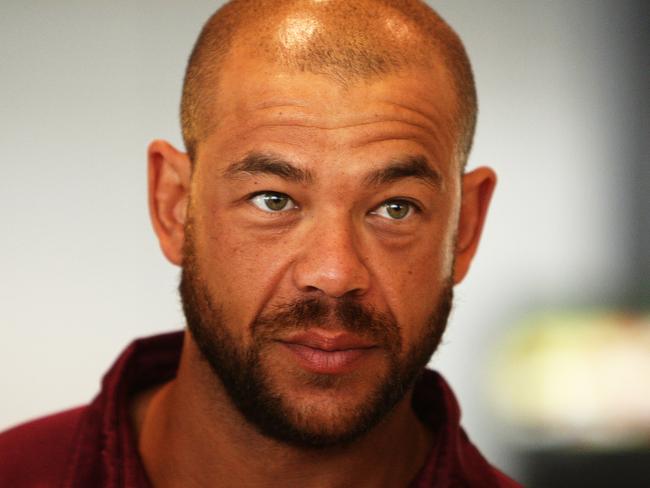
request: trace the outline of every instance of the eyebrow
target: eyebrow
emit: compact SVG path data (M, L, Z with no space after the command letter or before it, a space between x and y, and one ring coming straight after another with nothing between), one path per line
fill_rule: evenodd
M278 176L287 180L298 183L308 183L314 180L313 175L309 170L302 169L292 164L273 154L254 153L250 153L240 160L230 164L223 173L226 178L236 179L245 174L252 175L258 175L262 174Z
M247 155L242 159L229 165L224 172L225 178L236 179L245 174L254 175L259 174L274 175L293 182L305 184L313 182L314 177L311 171L300 168L287 161L273 154L258 153L254 152ZM441 183L440 173L431 167L426 157L422 156L410 156L403 159L395 160L384 167L368 174L364 179L364 185L380 186L408 178L416 178L435 187L439 187Z
M407 178L417 178L430 185L436 187L440 187L442 179L440 173L431 167L426 157L422 156L410 156L401 160L395 160L386 166L367 175L365 179L365 184L377 186L395 182Z

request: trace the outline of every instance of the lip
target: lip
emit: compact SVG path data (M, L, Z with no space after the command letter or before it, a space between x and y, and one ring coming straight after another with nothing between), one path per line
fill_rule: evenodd
M296 333L279 342L289 350L300 365L309 371L321 374L339 374L347 372L357 367L362 360L372 354L377 347L375 343L346 332L336 332L317 330L310 330L305 332Z
M282 340L283 343L296 344L328 352L337 351L343 351L353 349L365 349L375 347L375 343L368 340L347 332L337 331L330 331L319 329L310 329L310 330L295 333Z

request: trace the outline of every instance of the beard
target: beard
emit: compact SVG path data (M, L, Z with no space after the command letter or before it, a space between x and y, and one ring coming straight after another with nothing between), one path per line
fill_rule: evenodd
M408 350L404 351L399 326L392 315L379 312L363 304L355 296L331 299L304 297L260 313L249 326L252 340L250 346L245 346L230 331L225 322L221 305L213 299L202 277L193 245L190 225L186 230L183 266L179 290L189 331L201 354L214 374L217 388L222 387L235 407L249 424L266 437L304 449L344 446L361 437L384 419L414 385L441 341L453 300L453 286L450 277L446 280L433 312L427 319L418 338ZM301 409L288 393L276 385L264 355L281 334L307 330L314 327L348 332L370 340L383 351L387 363L386 374L369 378L371 388L362 400L354 405L342 405L324 419L311 407ZM324 392L331 392L330 399L335 403L343 379L336 375L308 373L302 371L295 374L304 386ZM244 329L247 324L236 324Z

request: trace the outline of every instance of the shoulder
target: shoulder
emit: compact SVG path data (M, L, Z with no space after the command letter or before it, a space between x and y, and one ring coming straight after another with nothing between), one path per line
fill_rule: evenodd
M437 443L415 486L419 487L442 486L485 488L513 488L522 486L491 465L488 461L471 441L460 422L461 414L460 407L450 387L440 374L426 369L415 388L413 399L413 407L419 417L434 433Z
M0 486L50 486L63 478L68 461L74 446L74 440L86 407L80 407L31 421L0 433Z
M496 468L493 469L498 485L496 485L500 488L522 488L521 484L508 476Z

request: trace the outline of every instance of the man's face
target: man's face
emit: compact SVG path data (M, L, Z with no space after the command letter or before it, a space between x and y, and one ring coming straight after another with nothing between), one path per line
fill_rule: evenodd
M448 124L454 110L452 89L441 73L410 71L369 82L357 82L346 89L322 76L303 73L286 73L273 66L239 57L236 70L226 62L217 99L218 113L210 137L199 146L192 181L181 289L188 322L195 341L244 415L266 434L302 445L329 445L348 441L372 426L401 399L436 348L450 308L455 234L460 202L460 174L454 160L454 135Z

